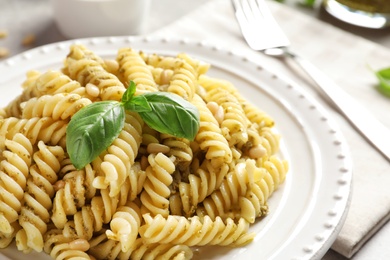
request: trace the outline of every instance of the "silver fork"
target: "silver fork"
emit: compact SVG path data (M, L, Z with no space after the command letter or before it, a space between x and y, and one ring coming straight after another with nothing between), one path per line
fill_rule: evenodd
M288 39L273 17L271 12L268 7L265 0L231 0L234 8L236 17L244 37L250 47L255 50L260 51L268 55L284 58L288 58L294 60L318 86L326 100L331 102L338 110L363 137L390 162L390 130L387 128L365 109L307 60L304 59L292 52L288 47L290 44Z

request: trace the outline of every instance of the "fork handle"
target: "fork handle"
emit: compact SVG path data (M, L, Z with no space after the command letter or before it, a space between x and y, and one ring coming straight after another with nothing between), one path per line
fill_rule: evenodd
M312 64L308 61L293 53L289 53L290 57L297 62L297 63L313 80L318 85L322 92L334 105L358 132L369 142L390 162L390 130L380 122L362 106L358 104L355 100L332 81Z

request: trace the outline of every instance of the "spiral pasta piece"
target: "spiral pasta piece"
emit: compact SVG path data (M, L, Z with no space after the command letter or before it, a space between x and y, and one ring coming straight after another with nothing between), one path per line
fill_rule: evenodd
M54 185L56 192L55 196L53 199L53 207L51 219L56 227L62 229L65 225L68 220L67 217L68 216L76 214L79 209L86 204L86 201L91 199L96 193L96 189L92 185L93 180L96 174L89 163L84 169L76 170L72 164L73 170L67 173L61 180L57 181Z
M104 175L103 178L99 177L96 181L99 185L99 188L104 187L109 187L110 191L110 196L113 197L119 193L121 187L130 173L130 169L136 158L142 139L142 130L143 122L139 115L133 112L126 112L124 128L119 135L107 149L107 154L105 154L100 167Z
M153 53L154 54L149 54L144 52L140 52L140 57L144 60L146 64L151 66L155 68L161 68L165 70L172 70L178 66L183 60L194 68L198 76L206 73L210 69L210 64L203 62L192 57L185 53L179 53L176 57L164 56Z
M228 141L230 146L237 145L242 145L247 142L248 138L247 130L249 122L239 102L236 97L227 91L223 89L213 89L206 93L206 100L209 102L214 101L223 108L224 112L224 118L221 124L222 131L225 137Z
M63 230L64 235L68 237L88 239L87 240L91 239L94 233L102 230L104 224L108 224L112 219L117 210L122 206L126 206L128 202L132 201L132 193L138 194L141 190L143 178L141 174L136 173L138 176L135 185L130 181L134 179L129 177L128 177L117 195L112 198L109 194L109 189L103 189L97 194L92 197L89 203L87 203L73 215L73 220L68 220L65 224ZM136 165L132 167L135 172L140 166ZM136 191L131 190L135 186L136 186Z
M271 148L264 138L264 137L260 136L258 131L254 124L253 124L247 129L248 137L248 142L244 145L241 147L242 157L247 158L253 159L257 161L260 161L264 159L267 159L271 154L272 153Z
M268 114L263 111L251 103L245 98L241 95L235 86L230 82L226 80L219 79L211 77L207 75L201 75L199 78L199 84L207 91L214 89L223 89L234 95L240 103L247 117L251 122L259 125L259 127L271 127L275 125L273 118Z
M77 60L90 60L94 61L104 69L106 70L107 69L107 65L105 61L99 56L96 53L89 49L85 46L81 44L74 44L70 46L70 51L67 56L67 58ZM69 68L67 63L65 59L64 66L62 69L65 74L69 74Z
M215 176L215 182L214 187L213 189L213 185L210 185L209 189L208 194L212 191L210 190L215 190L219 187L220 187L222 183L226 178L227 175L231 170L233 163L220 165L215 165L212 160L204 160L201 165L200 168L209 175Z
M196 91L198 86L197 82L198 74L197 70L191 64L197 66L201 66L196 61L189 58L184 59L176 57L163 57L155 54L149 55L142 53L139 55L144 59L145 63L153 67L158 68L162 68L160 79L160 84L165 84L169 82L166 91L177 94L187 100L191 101ZM203 71L200 68L199 71Z
M286 174L288 170L288 163L284 160L282 160L275 156L271 156L268 160L263 162L263 167L267 170L265 175L261 181L261 185L262 189L267 196L264 197L268 199L273 192L278 188L281 183L285 180Z
M150 54L144 52L140 52L139 54L140 56L145 62L148 65L155 68L160 68L166 70L171 70L173 71L180 64L181 64L183 59L175 57L167 56L162 56L155 53Z
M280 135L279 135L273 131L272 130L272 129L268 127L264 127L260 129L259 134L262 138L262 140L261 144L267 151L267 155L270 156L275 155L279 149L280 137Z
M12 243L17 232L20 228L19 224L16 222L14 222L11 224L13 231L10 235L5 235L0 233L0 249L5 248L6 248ZM0 220L3 221L3 219Z
M188 182L181 181L178 186L181 202L180 200L180 207L183 211L186 216L190 216L194 213L197 208L198 204L204 201L206 197L213 193L217 189L220 187L223 180L228 173L230 167L226 164L223 164L217 167L213 167L210 160L207 160L202 163L201 167L197 168L194 174L188 174Z
M195 138L199 145L201 149L206 152L206 158L210 160L216 160L221 162L219 163L230 163L232 160L232 153L228 143L226 139L222 134L222 132L217 121L210 111L201 97L196 94L191 102L198 108L200 115L200 125L199 130Z
M259 181L263 178L264 172L256 166L254 160L249 159L244 162L241 162L234 166L234 171L230 172L220 186L218 190L216 190L207 198L203 202L203 209L207 215L214 219L218 216L224 219L227 218L241 218L240 211L244 211L247 209L239 207L240 198L244 196L248 193L255 182Z
M168 153L166 154L169 156L174 156L175 158L175 165L176 165L180 168L186 168L191 162L193 158L193 152L190 145L190 141L189 140L184 138L180 138L166 134L161 134L161 143L169 147L170 148Z
M128 201L126 200L133 201L137 198L137 196L143 191L143 187L146 179L146 171L142 170L141 166L139 162L135 162L137 163L133 164L130 170L130 173L127 180L125 185L122 185L122 189L127 190L122 192L119 194L123 195L121 201L123 201L119 203L119 205L123 205ZM125 188L128 187L128 189Z
M47 224L50 220L50 211L52 207L52 200L55 192L52 185L57 181L57 173L60 168L60 162L64 157L64 150L59 146L47 146L41 140L38 144L39 150L33 154L34 163L30 168L30 175L27 181L26 191L23 198L24 201L19 218L19 223L22 228L16 235L16 239L19 249L27 252L31 249L41 253L43 246L43 235L47 230Z
M48 254L54 259L59 260L66 260L70 259L79 260L89 260L92 258L85 252L89 249L89 245L88 241L81 239L74 240L74 239L66 237L63 235L61 230L57 229L52 229L47 232L44 237L44 251Z
M112 229L106 231L107 237L112 240L119 241L121 245L122 252L128 252L131 248L133 244L136 240L138 235L138 230L141 224L141 210L135 203L131 202L126 205L118 208L112 218L110 222L110 228Z
M22 117L28 119L36 117L51 117L55 120L64 120L68 119L72 116L82 108L92 103L90 99L86 98L82 98L80 95L76 94L59 93L54 95L44 95L38 98L32 98L22 104L23 110Z
M219 216L214 220L207 216L203 217L202 219L197 216L189 218L181 216L169 215L167 219L160 215L153 217L149 214L144 214L143 217L146 223L140 227L140 234L146 243L157 243L166 244L170 243L179 244L190 246L218 245L229 246L241 246L248 243L253 239L254 235L253 233L247 233L250 224L243 218L239 219L238 223L236 224L233 219L227 218L225 223Z
M65 69L69 72L69 76L73 79L77 80L80 84L85 86L89 83L97 87L100 91L99 97L103 100L112 100L121 101L122 96L126 89L122 82L114 75L105 70L104 66L100 62L95 59L96 57L91 58L88 54L89 52L84 48L80 48L83 46L74 46L74 53L78 52L82 53L79 55L69 55L65 62Z
M192 259L193 253L190 247L183 245L161 244L156 243L154 244L145 244L142 238L138 238L133 244L131 248L126 252L121 251L121 244L117 241L108 239L105 232L89 241L91 248L88 252L93 256L98 259L102 259L113 260L117 259L122 260L126 260L130 259L135 260L163 260L168 259L179 260Z
M13 117L8 118L0 120L0 149L4 148L4 143L1 138L2 137L9 139L12 139L15 134L20 133L24 134L30 141L34 146L38 140L42 140L43 142L52 145L59 145L64 148L66 147L65 142L65 136L66 132L67 122L62 120L55 120L50 117L46 117L40 118L36 117L29 119L20 119Z
M262 163L261 169L263 176L259 181L255 181L251 188L246 195L241 197L239 202L239 206L241 210L239 216L245 218L248 222L253 223L256 217L262 216L268 213L268 209L267 200L278 187L284 180L286 176L288 170L288 166L287 161L281 160L274 156L271 156L270 158Z
M21 202L23 198L24 192L29 174L29 167L31 166L32 160L33 148L30 141L22 134L19 133L14 136L12 140L5 140L5 149L2 153L2 158L4 158L0 163L0 223L1 221L0 230L0 234L6 238L12 238L15 234L15 229L13 223L18 220L18 214L20 213L22 206Z
M130 169L130 173L127 177L124 182L121 186L118 194L112 197L116 202L116 206L121 206L125 205L129 201L134 201L138 196L142 192L144 183L146 179L146 174L144 170L142 170L140 162L135 162ZM102 179L104 180L104 177L101 168L100 168L102 161L100 157L97 157L92 163L93 167L93 171L97 173L94 178L92 182L92 187L98 191L104 190L104 195L109 194L110 190L106 186L106 185Z
M254 223L257 217L261 217L268 214L268 207L267 200L264 195L265 195L261 190L259 184L267 174L267 170L262 167L258 167L252 159L249 164L247 162L247 168L249 172L254 172L255 178L251 181L246 194L239 194L238 203L239 212L236 212L236 218L244 218L250 223Z
M97 95L92 93L87 88L83 86L77 81L72 79L67 75L66 75L60 71L54 70L49 70L42 74L36 79L34 88L37 93L35 97L39 97L45 95L54 95L62 93L63 94L75 94L79 95L84 98L87 98L93 101L97 101Z
M152 67L151 70L151 74L152 72L153 79L157 85L158 91L162 91L167 92L167 90L173 74L174 73L173 70L160 68Z
M22 83L22 87L23 91L22 96L24 96L24 101L30 98L38 95L39 93L36 88L36 80L41 76L41 72L37 70L30 70L28 71L27 71L25 80Z
M144 211L149 212L154 215L159 214L164 216L168 216L169 212L169 202L168 198L170 194L169 186L173 180L171 175L175 170L175 166L173 162L174 158L170 158L162 153L155 154L151 154L147 157L150 164L146 170L146 180L144 184L144 190L141 194L140 198L143 206L145 208Z
M180 53L175 57L162 56L155 54L149 55L141 51L140 55L147 65L149 65L153 68L152 72L155 80L160 86L160 91L168 91L179 95L188 100L191 100L194 94L198 89L198 85L197 80L200 74L206 73L210 66L210 65L195 59L184 53Z
M263 177L260 181L256 181L251 187L250 191L246 195L240 199L241 216L245 218L248 222L253 223L256 217L262 216L268 213L268 209L267 200L278 187L285 179L288 168L287 162L279 159L275 156L271 156L269 159L263 162L262 172L264 173Z
M78 212L73 215L73 220L68 220L65 225L63 229L63 233L66 237L75 238L73 239L79 238L89 240L93 237L94 232L100 232L103 228L103 224L106 224L110 222L118 207L118 197L114 198L110 197L107 189L100 191L100 196L94 196L89 204L84 205Z
M191 101L193 97L196 92L198 86L197 81L197 74L194 68L188 63L184 60L181 62L176 64L177 67L174 68L172 77L171 78L170 83L167 89L168 92L174 93L180 96L189 101Z
M240 95L240 96L237 97L239 101L241 103L245 113L248 118L252 123L256 123L259 127L259 129L263 127L273 127L275 124L274 119L267 113L259 109Z
M203 62L192 57L186 53L180 53L176 56L179 58L184 60L189 64L196 70L198 77L201 75L206 74L210 67L210 64L205 62Z
M236 212L236 217L241 217L246 219L250 223L254 223L257 218L264 216L268 214L268 205L267 201L264 196L265 196L259 185L259 183L255 183L247 193L245 196L240 196L239 200L239 204L240 212Z
M0 118L6 118L11 117L20 118L22 113L21 104L22 103L26 100L28 100L22 94L10 102L7 106L2 109Z
M1 108L0 111L0 119L4 119L4 118L8 117L7 114L6 110L3 108Z
M135 96L146 92L153 92L158 91L157 86L154 80L150 67L146 65L145 61L141 57L138 52L137 52L131 48L120 48L117 55L117 60L119 64L119 70L123 76L124 80L123 84L127 84L131 81L134 81L137 86Z

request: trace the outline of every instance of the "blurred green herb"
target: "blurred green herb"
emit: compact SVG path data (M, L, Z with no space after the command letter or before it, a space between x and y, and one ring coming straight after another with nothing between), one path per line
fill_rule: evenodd
M315 4L316 0L297 0L297 4L298 4L305 7L313 8ZM282 3L284 3L287 1L285 0L274 0L274 1Z
M312 8L313 6L314 8L314 5L316 1L317 0L300 0L300 1L299 3L303 6Z
M379 81L378 88L379 91L383 94L387 96L390 96L390 67L389 67L387 68L386 68L376 71L375 74Z

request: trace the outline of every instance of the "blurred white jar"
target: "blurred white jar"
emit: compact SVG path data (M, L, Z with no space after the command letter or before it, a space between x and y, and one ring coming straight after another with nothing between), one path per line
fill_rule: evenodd
M150 6L150 0L51 0L52 3L54 19L61 33L68 38L79 38L105 36L136 35L141 34L145 31L146 23L148 19Z

